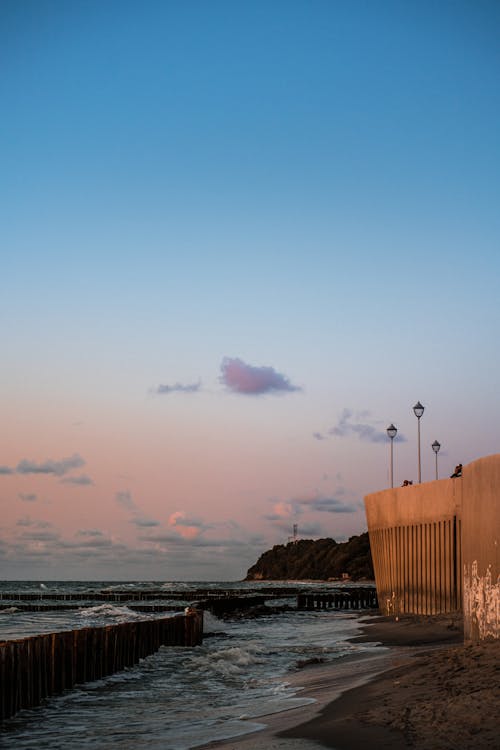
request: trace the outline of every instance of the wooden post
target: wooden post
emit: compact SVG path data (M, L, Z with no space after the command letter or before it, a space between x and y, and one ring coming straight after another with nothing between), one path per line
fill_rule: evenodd
M143 657L152 653L164 645L194 646L201 643L203 635L203 612L195 608L180 616L93 628L88 628L34 636L24 639L0 642L0 721L11 718L22 708L37 706L47 697L61 692L83 682L100 678L135 664Z

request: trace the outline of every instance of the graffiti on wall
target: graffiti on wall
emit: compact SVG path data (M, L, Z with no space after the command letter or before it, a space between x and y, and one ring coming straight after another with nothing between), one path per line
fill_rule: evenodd
M491 570L491 564L487 569L485 575L481 576L478 571L478 563L475 559L471 565L464 564L464 583L463 594L465 623L469 622L471 629L470 635L478 637L482 640L489 638L500 638L500 575L494 582Z

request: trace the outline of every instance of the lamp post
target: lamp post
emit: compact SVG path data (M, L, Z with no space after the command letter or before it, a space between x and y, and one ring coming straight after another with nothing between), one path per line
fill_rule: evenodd
M397 429L392 423L387 429L387 434L390 439L390 448L391 446L390 455L390 462L391 484L391 488L395 487L394 486L393 477L393 441L397 433Z
M420 435L420 420L424 412L424 406L418 401L413 408L414 413L417 418L418 422L418 482L421 483L421 458Z
M436 439L431 446L433 450L435 453L435 477L437 481L438 479L438 453L440 449L441 445L440 444Z

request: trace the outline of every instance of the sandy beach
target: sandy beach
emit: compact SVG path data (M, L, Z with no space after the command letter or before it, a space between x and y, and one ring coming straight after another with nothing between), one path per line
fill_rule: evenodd
M452 616L404 616L397 621L393 618L369 616L363 619L363 634L352 640L380 644L389 648L374 649L373 655L359 659L354 658L337 665L312 665L290 676L289 682L302 686L301 697L315 700L308 705L260 718L266 728L258 732L205 746L213 750L220 748L226 750L311 750L324 747L340 750L357 750L363 746L396 750L412 747L421 750L476 750L500 748L500 734L498 716L500 704L500 641L464 646L460 619Z

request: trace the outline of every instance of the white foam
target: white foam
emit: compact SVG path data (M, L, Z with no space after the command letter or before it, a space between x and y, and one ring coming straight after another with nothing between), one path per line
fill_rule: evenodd
M80 617L90 619L110 619L121 622L127 622L133 620L146 619L148 614L133 611L125 606L117 606L107 603L103 604L81 609L79 612Z
M205 609L203 617L203 627L204 633L210 633L219 632L224 629L224 623Z
M265 662L261 655L261 649L257 646L253 647L248 643L245 648L241 647L231 647L204 654L199 656L192 656L190 664L207 676L211 673L216 673L226 676L235 675L242 672L246 672L248 667L254 664L259 664Z

